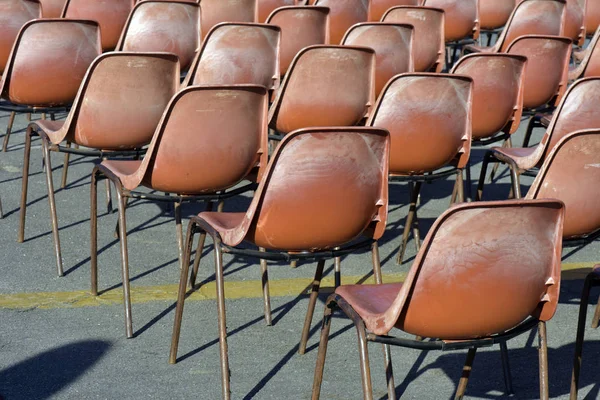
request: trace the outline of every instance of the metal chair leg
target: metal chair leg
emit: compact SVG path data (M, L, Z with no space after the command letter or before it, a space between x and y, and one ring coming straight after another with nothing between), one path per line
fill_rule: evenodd
M68 171L69 165L70 153L66 152L65 151L63 162L62 176L61 183L61 187L63 190L66 186ZM71 142L67 142L65 147L70 148L71 146Z
M508 198L521 199L520 180L519 172L518 171L516 166L511 165L510 168L511 182L512 186L511 191Z
M55 200L54 195L54 190L52 177L51 158L50 160L49 144L48 139L44 136L42 136L42 152L46 167L46 179L51 220L53 237L56 262L58 276L63 276L63 269L59 234Z
M30 156L31 150L31 136L33 132L31 127L28 127L26 133L25 138L24 157L22 177L22 187L20 203L20 222L18 234L17 242L22 243L24 240L24 234L26 214L27 202L28 181L29 175Z
M228 354L226 324L225 296L224 291L223 262L221 243L219 238L214 238L215 256L215 274L217 297L218 320L219 338L219 345L221 365L222 387L222 393L223 399L228 400L230 399L230 380Z
M2 152L6 152L9 141L10 135L12 131L14 120L16 114L13 110L10 115L8 123L7 128L2 147Z
M490 174L489 182L492 183L493 183L494 178L499 168L500 164L498 162L493 168ZM502 147L512 147L510 142L510 138L508 139L507 139L503 142Z
M336 288L340 286L341 284L341 257L335 257L334 262L334 284Z
M506 395L510 395L513 394L512 379L509 360L508 355L508 351L506 342L500 342L500 349L502 364L504 378Z
M421 186L421 182L416 181L413 185L411 182L410 187L411 196L410 201L409 210L405 224L402 240L398 254L397 259L397 264L401 264L405 253L408 240L408 237L412 227L415 214L416 214L416 205L420 190Z
M591 326L593 329L597 329L599 325L600 315L600 299L599 297L598 303L595 309L594 315L592 319L592 323Z
M475 201L482 201L483 191L487 170L488 165L493 157L493 153L490 151L486 151L482 164L477 190Z
M318 400L320 397L321 386L322 382L324 369L328 343L331 324L333 308L336 304L332 303L325 306L325 310L322 325L320 339L314 377L312 393L312 400Z
M593 277L590 273L585 281L581 297L577 329L575 350L571 383L570 396L570 400L577 400L579 385L579 379L582 362L582 354L585 331L585 326L590 292L592 285Z
M127 338L133 338L132 318L129 275L128 256L127 241L126 218L126 210L125 198L124 198L120 187L116 187L119 218L119 233L121 256L122 278L124 302L125 313L126 333Z
M462 371L462 375L459 382L455 396L455 400L459 400L462 399L465 393L468 382L472 368L473 363L476 353L477 348L470 348L468 351L467 357Z
M457 174L457 182L458 186L457 191L457 201L462 204L465 200L465 193L463 176L463 172L461 169ZM469 201L472 199L471 188L471 178L470 169L468 166L467 171L467 181L468 185L467 194L467 198Z
M540 400L548 400L549 398L548 366L547 351L547 337L546 326L545 322L541 321L538 324L539 350L538 348L539 358Z
M373 392L371 378L367 343L366 336L366 332L364 322L360 321L356 324L356 326L358 337L358 345L360 362L361 378L362 386L363 388L364 400L373 400Z
M261 273L262 288L263 292L264 312L265 321L268 326L272 326L272 319L270 299L269 285L268 274L268 267L266 259L260 259ZM260 252L265 252L265 248L260 248Z
M313 315L318 296L320 285L321 280L325 263L325 260L318 260L317 267L315 273L314 280L312 286L312 290L310 296L309 303L301 336L299 347L299 354L303 354L305 353Z
M194 262L191 275L190 276L190 289L194 288L196 281L200 263L205 242L206 236L206 232L202 231L200 234L195 254ZM206 201L205 211L212 211L212 204L209 200L207 203Z
M183 236L181 216L181 202L175 202L174 207L174 214L176 225L176 233L178 245L178 256L180 268L180 270L183 266L184 259L183 252Z
M90 253L91 275L91 295L98 296L98 284L97 261L97 188L99 171L94 169L92 173L90 195L90 226L91 232L90 239Z

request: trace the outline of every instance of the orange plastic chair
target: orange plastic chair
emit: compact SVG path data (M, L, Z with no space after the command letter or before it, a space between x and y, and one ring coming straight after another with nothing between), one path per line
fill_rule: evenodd
M147 54L119 52L117 53L106 53L94 60L85 76L70 112L65 121L52 121L40 120L29 123L26 134L22 182L19 236L18 241L23 242L24 238L31 145L31 137L38 134L42 140L42 153L45 167L54 246L58 275L63 276L63 270L50 155L50 151L100 158L116 156L139 156L142 152L141 148L150 142L154 130L162 114L162 110L179 85L179 64L176 55L161 53ZM71 143L75 144L77 148L71 148ZM79 144L86 149L78 149Z
M426 7L418 7L400 6L389 9L382 18L382 22L406 24L413 25L414 29L413 47L414 69L418 72L429 72L427 71L441 72L444 66L445 47L444 30L444 14L443 10Z
M369 0L317 0L315 5L320 6L327 7L331 10L329 14L330 20L330 31L329 35L331 44L341 44L343 38L346 31L353 25L363 22L367 22L368 16Z
M480 16L480 26L482 30L495 30L504 26L508 22L509 18L515 7L515 0L479 0Z
M552 318L558 305L561 275L560 270L564 205L558 200L521 200L463 204L452 208L440 216L433 225L404 282L380 285L345 285L340 287L327 299L315 372L312 399L319 400L333 311L339 307L354 323L357 330L362 384L365 399L373 399L369 367L368 343L372 342L424 350L469 350L455 397L460 400L465 392L477 348L500 344L507 389L511 389L506 341L537 327L539 340L540 399L549 399L546 322ZM389 398L396 398L389 349L386 358ZM432 339L426 341L391 335L394 328L412 335Z
M596 113L596 106L600 100L600 78L585 78L575 82L566 92L552 117L550 125L539 144L532 147L525 147L505 148L495 147L487 151L484 157L479 181L477 198L481 200L483 190L487 165L491 162L507 164L510 169L513 195L517 198L521 198L519 176L525 172L541 165L547 157L550 152L563 137L574 131L588 129L600 129L600 113ZM526 139L530 136L534 125L530 122L526 134Z
M201 24L202 40L215 25L224 22L246 22L253 23L259 21L259 9L257 3L258 0L200 0L201 14Z
M371 247L373 254L373 269L376 281L381 283L381 272L376 240L384 233L387 214L387 166L389 151L389 135L385 130L361 127L349 128L338 127L334 128L312 128L295 131L285 137L273 155L247 212L243 213L224 213L204 212L192 218L188 226L185 255L180 281L171 348L170 362L175 364L186 291L190 254L195 233L209 234L214 242L218 317L223 399L230 397L225 305L223 287L223 252L260 258L263 277L263 289L266 315L270 315L270 308L266 260L290 261L295 260L318 261L298 353L304 354L323 270L326 260L353 252L360 248ZM259 250L238 247L243 242L247 242ZM336 267L336 286L340 284L340 270Z
M248 23L222 23L213 27L206 37L200 50L197 54L184 81L182 86L216 84L220 85L243 84L255 84L264 86L271 91L279 86L279 54L281 33L279 27L273 25Z
M419 6L422 4L422 0L370 0L369 4L368 19L369 22L376 22L380 21L387 10L393 7L400 6Z
M311 127L354 126L366 118L375 100L375 53L373 49L363 47L316 45L302 49L293 61L278 91L269 112L269 127L279 134L284 135L296 130ZM269 135L273 139L282 139L280 135Z
M423 4L425 6L442 9L445 16L445 42L456 42L467 38L476 39L479 37L479 0L425 0Z
M586 4L589 0L567 0L566 11L565 30L562 35L571 38L576 45L583 46L586 38L586 29L584 20Z
M112 51L116 46L123 28L134 5L134 0L96 0L92 1L86 0L67 0L61 16L64 18L79 19L88 19L97 21L100 26L103 51Z
M119 216L119 233L121 252L126 328L127 337L133 337L129 283L126 219L126 203L128 198L141 198L175 203L175 216L179 249L180 265L183 261L183 234L181 228L181 206L183 202L198 201L218 201L255 188L254 183L229 191L244 179L258 166L260 179L267 162L267 132L266 121L268 109L267 91L263 86L251 85L217 86L189 86L176 94L166 108L143 160L107 160L95 167L92 175L91 198L91 222L92 234L91 247L92 293L97 295L97 184L99 179L106 177L112 182L117 193ZM164 192L165 195L135 191L140 185L155 191ZM233 148L237 157L230 157Z
M280 72L281 76L285 75L294 57L305 47L316 45L329 43L329 9L326 7L289 6L276 9L267 18L266 23L279 26L282 33L280 49Z
M88 20L38 19L27 22L22 28L16 38L0 82L0 110L11 112L7 132L4 138L3 151L7 149L15 113L41 113L44 119L46 113L56 113L69 107L75 97L88 66L101 53L99 28L97 22ZM42 36L44 40L38 40Z
M264 23L268 23L267 20L270 14L275 10L281 7L292 6L297 5L299 1L293 0L257 0L258 14L258 18L257 22ZM304 4L304 1L301 2Z
M369 47L375 49L376 61L376 73L375 94L378 96L388 81L394 76L403 73L410 72L414 72L413 47L413 29L412 25L389 23L374 22L376 23L362 23L352 26L346 33L342 41L342 45L359 46Z
M62 13L66 0L39 0L42 6L42 18L57 18L61 17Z
M15 40L21 27L28 21L41 17L41 10L40 3L36 0L8 0L0 2L0 76L5 68Z
M420 244L417 213L416 206L422 183L445 178L456 174L456 182L452 196L452 202L464 200L463 193L462 169L467 166L470 152L472 125L472 79L466 76L419 73L397 75L390 80L379 97L366 125L386 129L390 132L391 140L390 162L389 167L390 181L408 182L410 195L409 211L404 227L404 231L396 262L401 263L405 252L409 234L412 229L418 251Z
M200 8L198 4L191 2L173 0L169 1L146 0L137 3L129 15L115 51L142 52L168 52L176 54L179 58L182 71L187 71L200 45Z
M588 77L600 76L600 27L594 35L588 46L584 52L582 61L577 67L569 71L568 78L570 82L581 78Z
M587 33L591 34L597 30L600 25L600 2L593 0L587 0L586 9L584 17L584 21Z

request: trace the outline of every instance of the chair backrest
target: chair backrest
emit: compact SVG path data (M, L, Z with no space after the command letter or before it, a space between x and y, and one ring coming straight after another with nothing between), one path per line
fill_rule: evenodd
M472 136L474 140L488 138L503 130L507 133L513 133L518 129L522 114L524 81L527 59L522 56L500 53L478 53L468 55L460 59L453 68L451 73L470 76L474 83L473 91Z
M555 198L565 202L566 210L563 235L564 238L572 238L588 236L600 230L600 202L596 201L600 195L600 185L596 184L600 181L600 129L592 129L573 132L563 137L552 149L541 168L533 184L527 194L526 199L547 198Z
M465 203L451 208L440 216L429 231L398 295L388 310L376 318L381 331L374 334L387 333L394 325L408 333L448 340L455 340L479 338L509 330L531 316L543 321L551 319L556 309L560 292L562 235L565 206L559 200L510 200L506 201Z
M444 10L445 20L445 41L450 42L472 37L472 38L477 39L479 35L479 0L425 0L423 4L425 6L437 8Z
M0 75L4 70L14 43L19 31L24 24L29 21L41 17L41 10L40 3L36 0L5 0L0 3Z
M137 3L131 12L124 28L116 49L118 51L157 52L167 52L176 54L179 58L182 71L187 71L200 44L200 8L198 4L184 1L166 1L146 0Z
M246 22L253 23L259 21L257 0L200 0L202 24L202 37L203 39L214 26L223 22Z
M273 11L280 7L293 6L297 3L295 0L257 0L258 14L258 22L262 23L266 23L269 16Z
M471 140L472 86L472 79L468 76L424 73L410 73L396 76L390 80L379 97L375 108L366 125L386 129L390 132L391 144L389 175L408 175L421 174L434 171L447 165L458 158L457 164L460 169L466 166L469 157Z
M508 22L509 18L515 7L515 0L479 0L480 24L481 29L490 30L501 28Z
M581 77L593 77L600 76L600 27L595 33L587 48L588 49L586 54L580 65L582 65L583 69Z
M353 25L362 22L367 22L368 18L368 10L369 0L318 0L314 5L327 7L331 10L329 14L330 20L329 28L330 26L330 44L340 44L346 31Z
M413 29L412 25L389 23L375 22L373 23L362 23L352 26L346 33L342 41L342 45L360 46L369 47L375 49L376 61L376 74L375 93L377 97L389 80L389 79L398 74L414 71L413 48Z
M569 67L572 44L571 39L565 37L534 35L527 35L518 38L511 43L506 52L510 54L522 55L529 59L525 73L523 108L528 109L534 109L545 105L552 101L556 105L567 88Z
M525 0L518 4L513 11L505 27L501 33L493 49L498 52L504 52L514 40L523 35L560 35L564 32L566 20L566 4L565 0Z
M103 51L110 51L114 49L117 44L126 21L134 5L134 0L67 0L61 16L64 18L79 19L88 19L97 21L100 27Z
M279 132L285 134L301 128L329 126L353 126L366 117L375 101L375 53L373 49L361 47L320 45L303 48L294 59L277 93L269 113L269 126Z
M213 28L206 37L199 52L196 57L184 82L184 86L202 84L222 85L245 84L254 84L264 86L270 90L277 89L279 82L279 62L280 28L275 25L247 23L221 23Z
M305 128L285 137L270 160L269 167L257 191L246 216L245 236L262 248L293 251L331 249L351 241L363 233L377 240L384 233L387 217L388 195L387 165L389 150L389 136L385 130L361 127Z
M586 30L589 34L596 31L600 25L600 2L593 0L587 0L585 15L584 19Z
M561 34L572 39L574 43L582 47L586 38L586 32L584 19L585 7L585 3L589 0L567 0L566 7L565 31Z
M441 72L444 66L445 51L444 26L444 12L440 9L425 7L419 7L399 6L388 10L381 20L384 22L397 23L413 25L414 29L413 47L414 67L416 72L426 72L430 71Z
M370 0L369 4L368 21L371 22L375 22L380 21L387 10L393 7L400 6L418 6L422 4L422 0Z
M276 9L267 17L267 23L281 27L280 64L280 75L285 75L292 61L299 51L305 47L313 45L325 44L329 44L329 8L314 6L310 7L302 6L290 6Z
M150 143L151 139L166 106L179 87L180 70L177 55L165 53L145 53L109 52L102 55L93 62L88 71L64 126L65 139L87 147L106 150L118 150L139 148Z
M57 18L61 17L64 6L67 0L39 0L42 6L42 18Z
M158 127L142 166L145 170L144 183L155 190L185 194L200 194L204 192L214 192L228 188L243 180L258 163L261 170L267 166L267 127L268 93L265 87L254 85L234 85L230 86L194 86L183 89L170 102Z
M16 104L32 106L54 106L70 104L74 99L86 72L91 63L101 52L101 43L99 25L93 20L38 19L27 22L19 32L2 78L0 86L0 96Z

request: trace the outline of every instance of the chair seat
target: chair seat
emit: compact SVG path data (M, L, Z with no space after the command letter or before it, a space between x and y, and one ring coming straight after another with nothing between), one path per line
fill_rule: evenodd
M391 306L397 297L402 287L403 283L389 283L391 284L373 285L344 285L337 288L335 293L341 296L355 310L365 323L366 328L370 331L375 331L379 321L381 320L380 315L386 312Z
M475 44L472 44L464 46L464 50L466 54L469 52L475 53L488 52L493 52L494 48L493 46L483 46Z
M197 216L211 226L214 230L218 232L224 244L230 246L234 246L238 244L233 238L239 236L231 233L243 230L242 224L246 215L246 212L239 212L235 213L231 212L202 212Z
M538 150L540 150L539 145L526 148L521 147L513 148L496 147L492 149L496 157L502 161L511 160L516 164L519 169L526 170L533 168L539 163L539 157Z
M128 190L132 190L138 187L142 177L137 176L136 172L139 170L143 160L106 160L101 163L101 168L118 178L122 185Z
M39 120L34 122L39 128L50 140L54 144L58 144L62 142L64 135L60 132L66 122L64 120L60 121L44 120Z

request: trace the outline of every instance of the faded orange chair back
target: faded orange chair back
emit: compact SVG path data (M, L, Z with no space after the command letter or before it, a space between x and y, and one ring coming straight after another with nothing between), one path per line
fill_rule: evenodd
M200 51L196 57L184 82L184 86L214 84L222 85L243 84L254 84L264 86L270 90L277 89L279 82L279 68L280 28L275 25L247 23L221 23L213 28L206 37Z
M479 24L479 0L425 0L423 4L425 6L437 8L444 10L445 16L445 41L450 42L472 37L476 40L479 36L480 27Z
M97 22L88 20L44 19L28 21L19 32L0 83L0 96L16 104L44 107L70 104L74 99L86 72L91 63L101 52L100 31Z
M572 43L571 39L565 37L534 35L527 35L518 38L511 43L506 52L510 54L522 55L528 58L528 64L525 73L524 100L523 107L527 109L534 109L545 105L550 102L557 104L567 88L569 67L569 62L571 54Z
M584 17L586 5L586 2L591 0L567 0L566 9L565 31L561 34L572 39L577 45L581 46L585 43L586 33Z
M313 128L296 131L285 137L272 157L264 179L261 183L246 216L245 236L258 246L270 249L293 251L331 249L349 242L363 234L378 239L384 233L387 216L388 196L387 166L389 150L389 136L385 130L361 127L335 127L331 128Z
M508 22L509 18L515 7L515 0L479 0L480 24L481 29L490 30L501 28Z
M201 13L202 19L202 36L203 40L210 30L216 25L223 22L246 22L253 23L259 21L257 0L200 0Z
M179 87L179 63L175 54L159 53L145 53L111 52L98 57L91 65L63 128L66 140L91 148L107 150L118 150L139 148L150 143L151 139L166 106Z
M378 99L375 109L366 125L387 129L391 137L391 147L389 171L390 175L408 175L421 174L441 168L456 160L459 168L466 166L469 156L471 139L472 79L468 76L422 73L399 75L390 80Z
M375 22L380 21L387 10L393 7L400 6L418 6L422 4L422 0L370 0L369 4L368 21L371 22Z
M588 51L581 63L584 67L582 77L596 77L600 76L600 29L597 29L593 37L588 46Z
M117 51L150 52L167 52L175 54L179 57L182 71L187 71L194 57L195 53L200 46L200 7L195 3L183 1L164 1L147 0L137 3L131 12L124 28L116 49Z
M280 7L293 6L299 3L295 0L257 0L258 14L258 22L262 23L266 23L269 16L273 11Z
M164 116L157 129L147 154L139 171L145 171L144 184L156 190L182 194L197 194L207 191L213 192L233 186L242 180L259 164L259 179L267 163L267 127L268 93L265 87L254 85L235 85L231 86L194 86L183 89L173 99L165 111Z
M134 0L67 0L61 16L64 18L79 19L88 19L97 21L100 27L103 51L110 51L114 49L118 42L123 28L134 4Z
M566 209L563 237L568 239L588 236L600 230L600 202L596 201L600 195L600 143L600 129L573 132L562 138L552 149L545 161L527 195L526 199L547 198L554 198L559 199L565 203Z
M553 317L558 303L561 276L560 272L564 205L558 200L518 200L512 201L465 203L451 208L437 219L430 230L397 297L387 311L379 316L383 331L394 325L410 334L452 340L480 338L509 330L531 316L545 322Z
M420 72L425 72L430 71L441 72L444 66L445 49L444 26L445 26L443 10L427 7L419 7L399 6L388 10L382 19L383 22L407 24L413 25L414 29L413 49L414 65L415 71Z
M341 43L345 33L352 25L362 22L367 22L368 18L368 12L369 0L318 0L314 5L327 7L331 10L329 14L330 20L330 44L339 44Z
M293 61L277 93L269 114L269 126L279 132L285 134L301 128L329 126L353 126L366 117L375 101L375 53L373 49L362 47L317 45L302 49Z
M352 26L345 35L342 41L342 45L360 46L369 47L375 49L376 61L376 74L375 93L377 97L388 81L394 76L398 74L414 71L413 50L413 27L410 25L390 23L376 23L362 23Z
M267 23L281 27L280 64L280 75L285 75L292 61L301 49L308 46L329 43L329 9L325 7L311 6L313 7L299 6L290 6L276 9L267 17Z
M494 48L495 52L505 52L511 43L520 36L529 35L562 35L565 29L566 17L566 5L565 0L525 0L518 4L513 11Z
M585 15L584 20L585 25L587 33L595 32L600 25L600 2L593 0L587 0Z
M42 5L42 18L57 18L61 17L64 6L67 0L38 0Z
M24 24L29 21L41 17L41 10L40 3L36 0L4 0L0 2L0 75L4 70L14 43L19 31Z
M468 55L460 59L453 68L451 73L469 76L473 79L474 85L473 89L472 138L475 140L488 138L501 131L512 134L518 129L522 115L524 82L527 59L522 56L499 53L478 53Z

